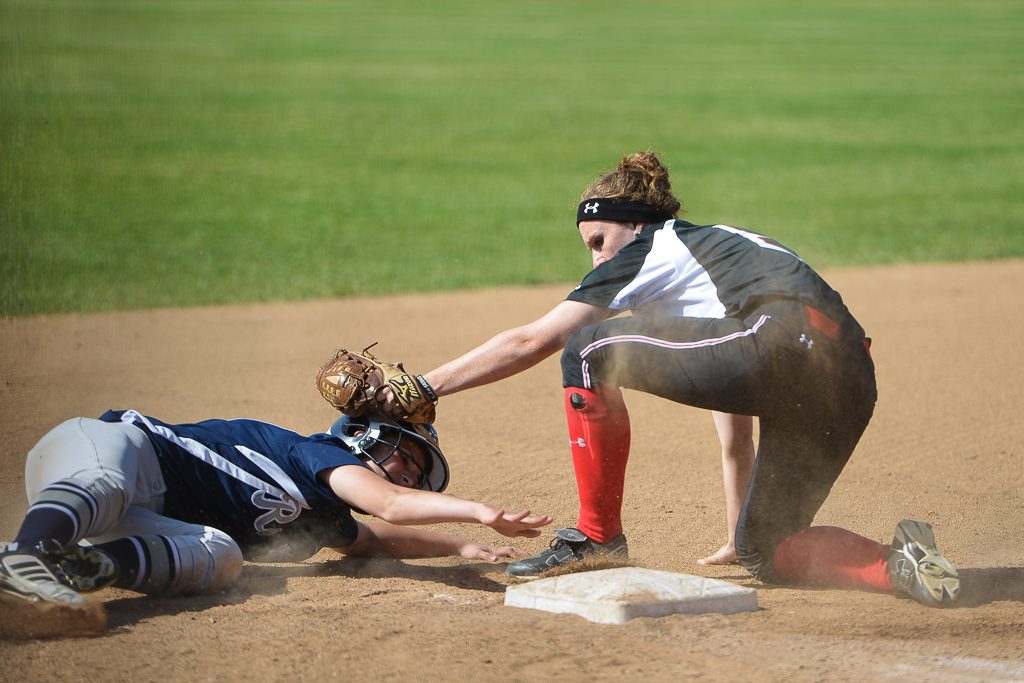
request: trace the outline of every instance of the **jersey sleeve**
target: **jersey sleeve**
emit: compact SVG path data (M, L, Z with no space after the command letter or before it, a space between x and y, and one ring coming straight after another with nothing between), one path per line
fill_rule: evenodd
M297 443L292 450L296 466L305 470L312 479L318 480L317 475L324 470L340 466L353 465L367 467L361 459L341 446L338 442L337 438L326 434L311 435L308 440Z
M575 289L567 296L567 300L576 301L619 311L628 309L630 302L628 297L620 296L623 292L630 288L641 271L650 248L650 242L642 237L624 247L612 258L591 271Z

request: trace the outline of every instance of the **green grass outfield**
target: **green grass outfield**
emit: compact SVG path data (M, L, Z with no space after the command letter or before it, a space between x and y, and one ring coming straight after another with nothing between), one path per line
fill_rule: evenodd
M662 152L692 222L725 222L775 236L817 267L927 260L1024 257L1024 1L624 1L399 1L289 0L0 0L0 316L259 301L576 280L590 268L573 223L575 201L584 185L626 153L652 147Z

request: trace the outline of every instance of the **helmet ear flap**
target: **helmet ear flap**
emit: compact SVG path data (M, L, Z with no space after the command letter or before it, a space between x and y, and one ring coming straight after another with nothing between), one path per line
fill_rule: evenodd
M328 431L331 435L340 438L348 447L351 452L362 455L368 455L368 451L373 447L379 434L379 429L374 430L370 419L363 417L342 416L334 423Z
M351 418L339 426L339 437L342 433L347 437L354 438L362 435L357 432L366 432L368 425L366 421L356 418ZM343 422L340 419L337 424Z

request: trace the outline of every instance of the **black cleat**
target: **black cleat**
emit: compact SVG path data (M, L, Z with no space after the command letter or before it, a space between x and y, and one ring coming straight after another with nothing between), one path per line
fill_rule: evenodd
M628 555L626 540L624 534L619 534L611 542L604 544L593 541L577 529L571 528L553 531L556 537L552 542L549 549L536 556L510 563L505 572L510 577L524 579L532 579L551 569L582 560L586 557L603 556L626 559Z

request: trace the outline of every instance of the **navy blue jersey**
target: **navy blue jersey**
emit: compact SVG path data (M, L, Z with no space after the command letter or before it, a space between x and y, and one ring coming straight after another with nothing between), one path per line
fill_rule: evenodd
M820 311L836 322L853 324L863 335L837 293L809 266L793 252L775 241L755 233L723 225L696 226L681 219L646 227L635 240L626 245L611 259L592 270L567 298L619 311L629 310L638 315L657 315L679 317L744 319L760 306L778 300L795 300Z
M366 466L342 441L328 434L302 435L268 423L248 419L210 420L194 424L168 424L132 411L108 411L100 419L109 422L126 422L146 432L159 458L167 486L162 514L177 520L214 527L230 535L238 543L246 559L268 561L299 561L311 556L324 547L345 547L356 540L357 527L349 505L337 497L327 484L318 479L317 474L326 469L346 465Z

